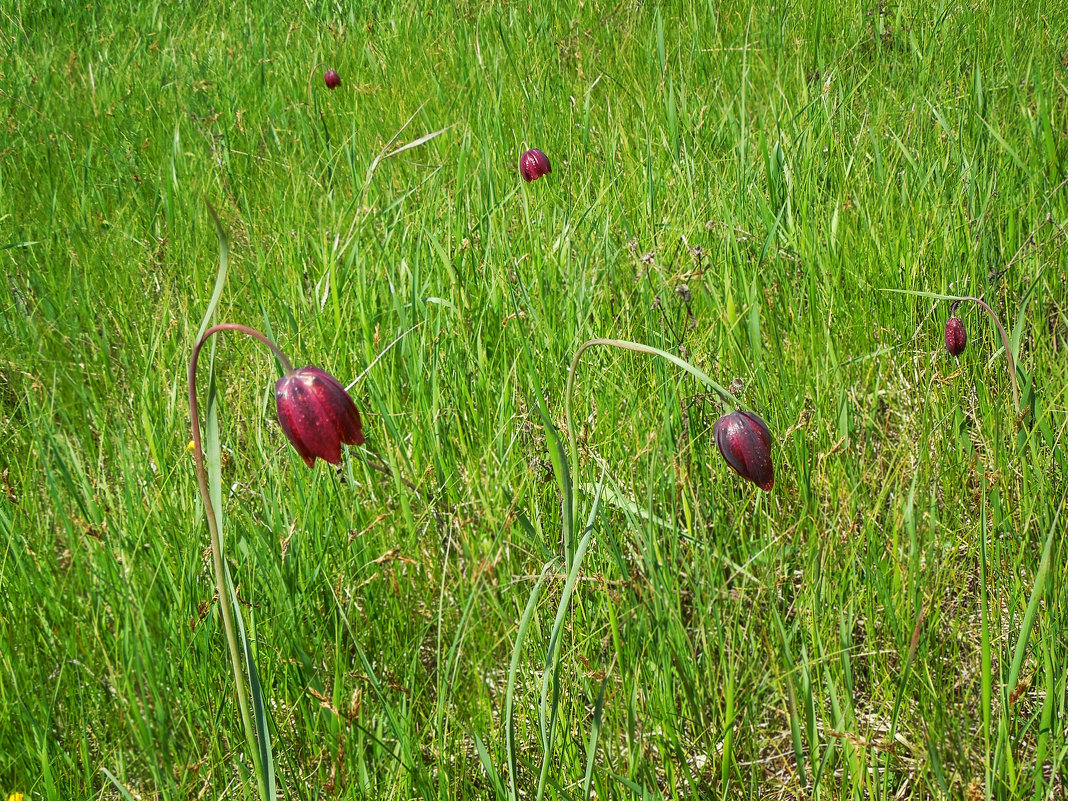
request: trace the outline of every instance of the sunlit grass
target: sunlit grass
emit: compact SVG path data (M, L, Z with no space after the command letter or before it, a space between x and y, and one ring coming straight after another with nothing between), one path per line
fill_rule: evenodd
M394 472L392 479L353 459L309 471L274 422L274 363L239 337L220 338L214 362L220 388L227 550L269 705L279 785L287 798L473 798L534 797L544 764L539 708L549 644L581 529L565 551L548 422L578 445L571 471L583 523L605 470L599 513L559 627L558 715L543 796L614 798L1049 798L1064 794L1068 735L1068 599L1064 551L1068 348L1068 18L1055 3L730 5L630 3L408 4L73 4L32 2L0 12L0 254L5 266L0 345L0 798L118 798L253 798L190 452L184 370L217 273L213 204L230 237L231 271L215 318L265 330L299 365L315 363L352 386L369 445ZM760 413L775 437L775 490L765 495L729 470L711 440L718 398L668 362L596 348L582 358L567 432L563 394L574 350L594 336L639 341L687 359ZM1002 318L1017 364L1023 414L1016 416L999 333L973 308L961 307L969 345L958 360L943 349L948 302L884 289L982 297ZM553 172L527 185L516 164L528 146L546 152ZM327 65L343 80L333 92L321 80Z

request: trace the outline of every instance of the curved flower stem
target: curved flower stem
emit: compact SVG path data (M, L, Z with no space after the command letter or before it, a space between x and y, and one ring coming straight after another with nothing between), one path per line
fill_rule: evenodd
M252 337L269 347L279 359L287 373L293 370L292 365L276 344L259 332L240 324L222 324L209 328L194 344L188 371L188 400L190 410L194 457L199 488L203 501L211 539L211 548L218 596L234 677L238 704L247 742L256 770L256 778L261 797L266 799L267 791L263 781L263 768L250 715L240 650L235 630L229 595L226 585L222 539L216 514L211 501L204 459L196 389L196 372L200 353L207 340L217 332L230 330L240 332Z
M979 305L993 321L1001 337L1008 365L1008 369L1010 377L1015 411L1018 417L1021 411L1015 366L1008 337L999 318L989 305L977 297L965 296L960 299L970 301Z
M259 341L270 349L281 362L286 373L293 372L292 364L278 346L270 339L258 331L243 325L231 323L222 323L209 328L194 346L193 354L191 360L191 376L193 373L199 352L210 336L221 331L236 331L247 335ZM197 422L194 415L194 426Z
M307 85L307 92L308 106L310 107L313 105L312 100L312 84L316 75L317 75L320 67L326 66L326 62L320 62L315 65L309 73L309 77Z
M607 346L644 354L659 356L687 371L717 393L732 406L736 407L741 405L735 397L701 370L675 355L654 347L629 341L606 338L595 338L585 342L577 349L570 367L565 393L565 417L572 469L577 469L578 452L577 435L573 423L571 399L572 391L580 358L587 349L596 345ZM578 512L577 493L572 498L572 519L576 519Z

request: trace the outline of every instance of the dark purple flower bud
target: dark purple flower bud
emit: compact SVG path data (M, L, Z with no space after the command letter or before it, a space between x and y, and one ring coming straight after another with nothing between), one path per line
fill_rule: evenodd
M364 442L359 412L346 390L333 376L314 366L306 366L287 374L278 380L275 391L278 419L284 433L308 466L312 468L316 456L336 465L341 461L341 444L358 445Z
M774 481L774 475L770 452L772 441L769 430L761 418L749 412L736 411L719 418L714 425L714 439L721 454L731 468L744 478L749 480L765 491L771 491Z
M551 167L547 156L540 150L535 148L526 151L520 158L520 172L525 181L529 182L537 179L546 174L551 173Z
M324 78L325 85L331 90L337 88L341 82L338 74L335 70L332 69L325 71Z
M956 317L950 317L947 322L945 329L945 345L950 354L954 356L959 356L965 349L967 341L966 331L961 320Z

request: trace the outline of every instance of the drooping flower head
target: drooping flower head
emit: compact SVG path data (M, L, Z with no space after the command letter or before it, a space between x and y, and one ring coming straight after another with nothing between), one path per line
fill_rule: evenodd
M551 173L551 165L545 153L535 148L525 151L520 158L520 172L525 181L530 182L535 180L546 174Z
M720 417L714 424L714 439L721 454L730 467L744 478L751 481L764 491L770 491L774 483L774 473L771 458L771 435L764 421L755 414L744 411L737 411Z
M325 72L323 77L325 85L331 90L337 88L341 83L339 75L335 70L330 69Z
M341 444L358 445L364 442L360 415L352 399L338 380L318 367L307 366L286 374L277 381L275 390L278 419L284 433L308 466L312 468L316 456L336 465L341 462Z
M951 316L948 320L945 329L945 344L949 353L954 356L958 356L966 349L967 338L965 328L959 317Z

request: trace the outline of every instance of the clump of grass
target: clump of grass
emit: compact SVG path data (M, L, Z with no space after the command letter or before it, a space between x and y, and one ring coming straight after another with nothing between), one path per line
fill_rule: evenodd
M182 377L217 270L200 257L213 232L202 198L217 198L231 229L233 268L215 313L330 357L335 373L358 376L364 426L391 475L350 457L335 475L285 458L253 342L230 337L216 367L228 564L263 687L279 787L329 797L467 799L509 794L503 712L519 622L527 619L510 712L516 793L534 795L542 766L540 699L545 657L567 577L550 437L535 404L560 405L575 348L600 332L656 347L745 387L735 395L774 422L776 491L762 496L722 467L713 432L721 397L666 361L592 348L581 365L599 376L595 398L573 397L576 432L554 417L579 504L568 556L573 559L599 483L601 505L558 639L560 691L545 798L603 798L800 795L860 798L1055 797L1064 780L1067 600L1057 537L1039 575L1068 467L1063 438L1068 386L1064 227L1068 214L1058 21L1043 4L855 7L832 3L677 5L452 6L424 14L392 1L335 8L262 2L188 8L117 0L107 6L25 2L3 22L11 43L0 59L0 256L5 262L0 367L0 793L55 800L112 793L107 772L134 797L255 796L250 748L235 723L233 676L219 667L222 621L212 610L215 572L201 532ZM1000 315L1009 339L1025 426L1007 426L1010 390L980 318L963 314L973 339L961 360L930 357L948 301L902 302L880 286L981 297ZM529 143L546 149L553 174L525 186L515 160ZM308 66L329 56L344 82L333 94L321 85L307 107ZM497 789L478 756L479 743L499 770ZM1041 592L1027 638L1021 628L1034 591ZM534 604L530 591L555 555Z

